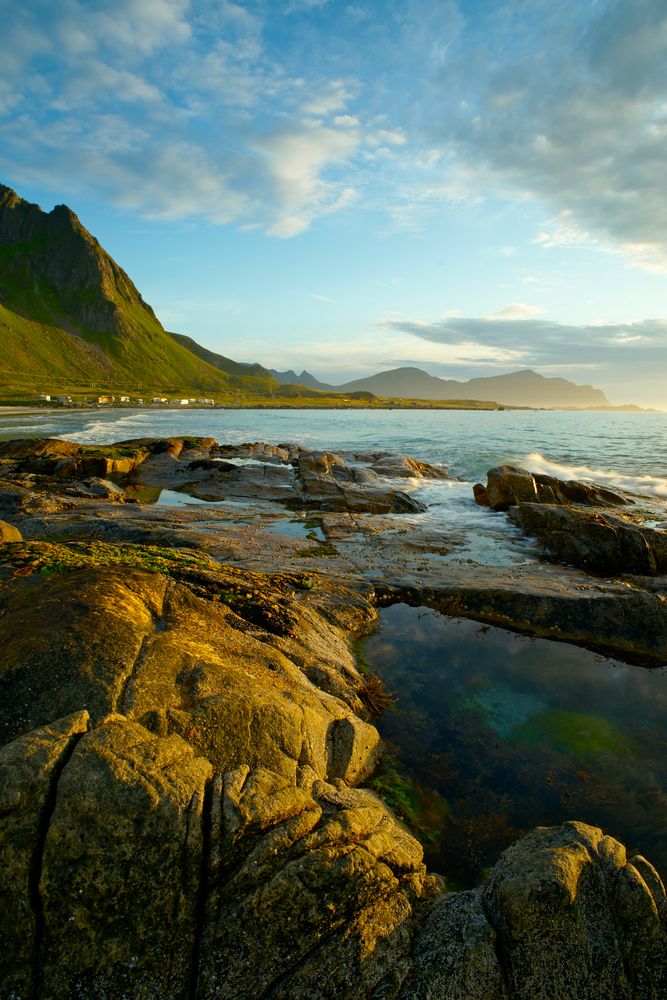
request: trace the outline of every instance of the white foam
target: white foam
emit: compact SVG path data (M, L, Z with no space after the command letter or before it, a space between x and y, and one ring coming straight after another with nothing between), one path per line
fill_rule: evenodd
M647 475L634 475L613 470L595 468L585 465L570 465L553 461L538 452L532 452L518 460L518 464L532 472L543 473L562 479L574 479L597 483L633 493L648 494L667 498L667 478Z

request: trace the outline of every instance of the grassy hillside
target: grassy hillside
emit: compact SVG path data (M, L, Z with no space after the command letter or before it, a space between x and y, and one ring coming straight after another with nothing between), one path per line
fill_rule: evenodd
M12 190L0 186L0 313L3 352L1 362L3 373L15 373L17 377L38 375L87 380L107 379L141 386L168 384L203 391L223 391L229 386L230 376L201 359L167 334L126 273L112 259L69 209L59 205L49 214L19 198Z

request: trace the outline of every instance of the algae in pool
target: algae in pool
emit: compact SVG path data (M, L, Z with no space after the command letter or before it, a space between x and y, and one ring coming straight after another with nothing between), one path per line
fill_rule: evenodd
M429 609L395 605L381 611L379 630L364 643L364 655L370 669L381 676L398 700L377 724L393 755L375 779L375 785L392 805L392 790L397 786L396 802L417 804L402 813L423 841L428 864L458 885L474 885L506 846L530 828L576 819L600 826L626 844L629 850L645 853L665 874L667 870L667 773L664 765L667 746L667 669L631 666L568 644L530 638L466 620L449 618Z

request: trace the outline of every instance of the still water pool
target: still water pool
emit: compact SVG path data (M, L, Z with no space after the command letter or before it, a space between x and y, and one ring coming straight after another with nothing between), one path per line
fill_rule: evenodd
M382 611L379 630L364 643L364 655L372 672L379 674L397 699L377 724L391 751L374 783L424 842L428 864L458 886L475 884L504 848L531 827L577 819L601 827L625 843L629 850L642 852L667 875L667 668L650 669L628 665L567 644L531 638L466 620L447 618L429 609L395 605Z

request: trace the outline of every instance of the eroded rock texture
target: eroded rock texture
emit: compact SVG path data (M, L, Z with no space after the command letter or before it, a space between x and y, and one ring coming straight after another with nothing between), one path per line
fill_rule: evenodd
M216 562L197 549L176 549L171 527L171 548L90 541L42 542L8 538L0 553L0 997L10 1000L340 1000L638 1000L662 1000L667 994L667 901L661 879L650 863L596 829L577 823L534 831L505 851L482 887L455 893L424 869L422 848L375 794L359 786L371 775L383 748L371 718L368 682L358 670L350 643L376 619L368 584L304 572L257 573ZM284 446L250 445L224 452L208 439L175 440L128 443L115 452L96 455L68 442L11 443L0 446L0 464L9 474L0 486L0 510L34 529L40 518L73 504L72 531L89 489L106 491L116 513L130 500L89 477L137 474L160 484L246 489L229 458L254 458L269 489L279 488L270 467L301 497L355 497L388 496L386 478L437 474L425 466L381 454L340 458ZM660 593L599 594L587 603L573 590L547 594L505 588L460 590L456 597L475 616L501 615L535 629L561 621L627 642L662 608ZM114 521L107 509L96 505L84 525L104 533ZM664 649L664 624L655 628L655 650ZM59 482L57 498L44 483Z

